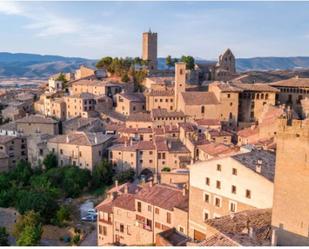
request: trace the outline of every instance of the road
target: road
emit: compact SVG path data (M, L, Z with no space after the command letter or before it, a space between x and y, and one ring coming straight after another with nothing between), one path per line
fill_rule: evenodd
M80 246L97 246L97 228L96 228L81 242Z

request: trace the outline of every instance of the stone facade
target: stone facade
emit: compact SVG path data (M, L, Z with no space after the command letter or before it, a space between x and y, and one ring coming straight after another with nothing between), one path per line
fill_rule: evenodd
M151 30L148 32L143 33L143 44L142 59L146 61L148 61L148 66L149 70L156 70L157 68L157 33L153 33Z
M273 239L273 244L285 246L309 246L308 230L309 224L309 214L308 210L309 202L309 196L308 192L309 184L309 173L308 169L309 165L308 157L309 147L309 125L308 120L303 121L299 120L292 120L292 122L282 118L280 127L277 136L277 147L276 170L274 189L274 204L272 212L272 225L274 230Z

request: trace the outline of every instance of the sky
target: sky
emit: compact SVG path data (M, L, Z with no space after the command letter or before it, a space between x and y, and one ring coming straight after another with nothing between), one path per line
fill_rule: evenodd
M158 57L189 55L200 58L209 59L216 59L226 48L230 48L238 58L266 56L309 56L309 2L146 2L40 2L9 2L0 0L0 52L48 54L96 59L105 56L133 57L141 56L142 40L142 33L150 29L158 34Z

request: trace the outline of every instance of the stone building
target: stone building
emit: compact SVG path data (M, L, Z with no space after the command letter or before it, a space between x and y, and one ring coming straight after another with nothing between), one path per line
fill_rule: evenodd
M116 94L115 98L116 100L116 104L115 111L124 115L127 116L131 115L132 113L136 113L145 111L146 108L145 97L143 93L118 93L120 94Z
M6 155L10 158L8 158L8 163L9 169L15 167L17 162L20 160L27 160L27 142L26 138L22 137L10 136L0 136L0 152L4 155L1 157L6 158Z
M42 134L57 135L59 134L59 125L58 121L52 118L36 114L34 115L29 115L21 119L15 120L17 131L25 136L29 136L33 134L38 134L38 133Z
M251 151L253 152L244 153L197 163L190 166L190 175L189 220L189 236L197 240L202 240L206 238L206 229L205 222L209 219L223 216L250 209L261 208L272 208L273 202L273 186L275 166L275 155L265 151Z
M237 75L236 70L236 62L235 57L230 49L226 49L224 53L219 56L218 61L219 62L208 63L210 62L204 63L196 63L195 69L198 75L199 81L226 81L230 80L236 76Z
M309 187L309 162L308 158L309 154L309 120L293 120L281 119L281 123L280 128L277 134L277 146L276 169L276 173L274 185L274 203L272 213L273 239L273 245L290 246L309 246L308 232L309 226L309 214L308 210L309 202L309 195L308 191Z
M188 195L182 190L165 185L148 183L143 185L124 184L120 186L116 182L116 186L108 192L108 197L95 208L98 210L97 227L98 225L98 245L145 245L154 244L156 239L156 234L170 229L174 227L182 233L187 234L188 199Z
M148 31L150 32L144 32L143 35L143 44L142 59L146 61L148 61L148 69L151 70L156 70L157 68L157 33L151 32L151 30Z
M107 148L111 145L112 141L112 137L108 135L104 135L101 133L77 132L72 132L66 135L59 135L55 137L48 140L47 147L49 151L57 155L58 161L59 166L74 165L92 171L95 166L101 161L106 153Z
M309 98L309 78L301 78L297 76L296 77L285 80L270 83L271 86L276 88L280 91L277 94L276 99L277 105L282 105L284 104L290 106L297 114L301 116L302 112L302 107L301 103L302 99Z

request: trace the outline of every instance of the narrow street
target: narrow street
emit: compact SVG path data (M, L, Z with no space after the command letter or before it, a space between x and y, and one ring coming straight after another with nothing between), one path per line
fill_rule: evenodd
M96 226L95 230L94 230L81 242L80 246L97 246L97 228Z

